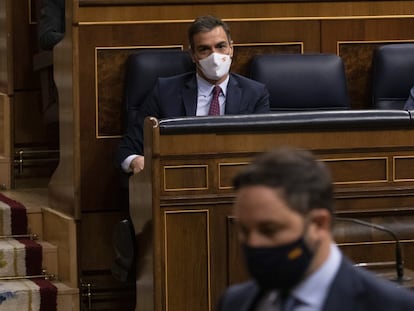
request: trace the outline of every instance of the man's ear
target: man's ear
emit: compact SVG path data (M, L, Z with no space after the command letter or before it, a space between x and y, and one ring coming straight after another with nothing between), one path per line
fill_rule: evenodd
M233 44L233 40L231 40L230 43L230 54L229 54L231 58L233 58L234 48Z
M315 224L318 229L323 229L329 231L331 231L332 223L332 216L330 212L326 209L318 208L319 209L314 209L310 211L309 215L310 221L311 223Z
M189 52L193 63L196 63L196 60L192 49L191 48L190 46Z

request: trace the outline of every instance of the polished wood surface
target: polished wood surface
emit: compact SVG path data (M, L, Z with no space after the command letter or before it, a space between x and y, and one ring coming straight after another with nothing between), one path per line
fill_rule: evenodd
M29 187L22 189L14 189L2 191L2 194L22 204L26 208L28 213L34 213L39 214L39 219L35 222L39 224L33 224L33 216L31 216L31 224L37 227L37 230L31 232L37 234L42 241L47 241L53 244L59 248L57 263L59 268L58 275L59 280L64 282L71 287L78 288L77 254L76 239L76 225L73 219L61 213L55 211L49 208L48 195L48 189L41 187Z
M161 0L79 0L80 6L119 5L148 5L150 4L154 5L167 4L182 4L184 5L201 3L203 4L207 2L204 0ZM214 3L237 3L250 4L248 3L256 4L257 1L251 0L215 0ZM284 4L292 2L296 3L301 2L312 2L308 0L262 0L259 2L264 3L268 2L277 3L284 3ZM353 2L359 0L345 0L341 1L331 0L319 0L318 3L325 2ZM379 0L372 0L375 1Z
M12 28L12 19L11 0L0 0L0 43L0 92L6 94L11 94L13 86L12 75L12 65L13 60L12 47L12 39L10 35Z
M66 17L65 30L65 37L54 48L54 76L59 96L59 113L60 135L60 157L59 164L52 177L49 186L49 194L51 207L64 213L79 218L80 216L80 204L79 195L80 175L79 169L80 161L79 136L79 84L72 82L79 78L79 58L75 57L78 52L77 28L72 27L72 22L76 9L74 9L74 2L69 1L65 1L66 8L65 13Z
M6 94L0 93L0 187L4 189L10 189L12 181L12 159L11 152L12 148L11 127L11 101L10 97Z
M46 136L45 129L43 122L43 115L42 108L40 104L40 95L38 90L32 91L15 92L14 97L13 115L14 135L14 146L16 147L33 146L37 144L42 144L46 141L45 136ZM27 103L33 103L30 105Z
M130 179L130 210L138 236L139 250L137 281L137 301L136 310L146 310L149 305L154 310L211 310L227 285L244 280L247 276L244 268L232 215L233 192L230 182L236 171L249 162L254 155L286 144L311 150L331 169L335 186L335 197L338 216L354 217L388 227L396 233L403 245L406 268L414 269L414 234L410 228L414 218L414 171L405 167L410 167L414 158L414 128L360 129L356 131L345 129L322 130L308 129L277 131L253 131L247 128L239 131L222 133L207 130L199 134L160 134L157 119L147 119L145 130L145 152L146 166L143 172ZM395 241L389 234L359 225L338 223L333 235L345 254L356 262L366 263L394 261ZM191 295L187 295L191 287Z
M371 103L371 71L373 55L374 50L380 46L386 44L409 42L414 42L413 35L414 19L397 18L392 20L385 19L349 20L332 20L322 21L322 51L330 53L334 53L342 57L345 65L349 97L350 96L352 108L357 109L369 108Z
M0 0L0 82L0 187L8 189L12 186L12 173L11 169L12 163L11 157L12 149L12 118L11 109L12 99L11 97L13 84L11 67L12 59L11 39L10 34L12 27L11 8L11 4L10 0Z
M68 263L77 265L79 275L71 272L67 274L70 280L87 276L94 282L101 284L99 300L116 300L117 292L122 286L116 285L110 274L110 266L114 253L110 242L112 225L126 215L119 205L120 197L117 171L113 163L113 156L124 126L122 122L122 90L125 59L131 53L143 48L187 48L186 28L196 16L209 13L219 16L230 24L235 44L233 71L248 75L248 63L254 55L268 53L298 53L325 52L339 54L345 61L349 90L353 108L369 108L370 72L373 49L379 45L395 42L414 42L414 1L243 1L223 0L213 2L176 0L163 1L141 0L66 0L66 37L54 48L55 80L59 90L60 112L60 163L49 184L49 202L51 209L72 220L75 228L68 231L77 238L70 241L75 244L79 261ZM237 256L237 244L232 235L225 239L233 246L225 266L219 257L226 249L224 244L216 244L226 233L232 222L226 218L231 209L231 176L253 156L240 147L238 156L225 163L217 163L218 155L209 155L210 162L201 165L196 161L187 161L188 166L181 170L182 160L174 155L165 170L151 172L151 178L165 178L165 187L152 191L166 197L171 208L167 214L154 218L155 224L166 223L167 232L176 232L180 224L190 224L194 217L199 225L199 235L188 241L188 246L198 243L211 246L211 263L205 263L205 250L196 250L191 254L212 269L208 271L196 268L193 273L201 277L210 276L200 288L194 288L193 296L206 308L213 308L215 300L225 283L237 281L241 274L239 267L231 265ZM14 137L22 143L42 140L44 135L39 116L37 95L38 81L32 67L32 60L36 39L32 1L0 0L0 132L3 139L0 143L0 183L10 187L12 183L12 160ZM413 173L405 168L411 164L411 158L404 158L409 152L394 160L390 160L387 149L379 158L368 158L347 162L352 170L361 172L357 178L382 186L357 191L352 185L353 177L341 171L342 165L331 159L330 164L336 170L341 186L337 194L341 208L352 202L352 209L363 211L366 218L371 219L378 214L366 206L375 206L384 214L383 208L389 207L388 197L409 216L412 202L410 180ZM142 306L151 306L155 301L157 310L169 302L176 304L182 292L174 296L174 281L185 281L171 265L162 270L158 266L156 284L160 289L164 275L170 275L166 292L156 291L154 300L148 295ZM178 212L172 207L182 203L175 193L203 195L206 190L212 197L216 193L208 187L217 182L220 196L210 201L222 208L212 211L208 208L200 212L191 200L187 213ZM350 149L354 141L355 147L350 154L358 158L366 152L360 150L354 136L341 133L341 137L319 135L333 148L348 141ZM154 247L155 253L178 261L180 254L170 247L181 242L169 237L166 245ZM398 191L389 186L391 172L383 168L394 164L397 183L408 192ZM211 174L204 179L198 179L211 169L211 165L219 165L220 179ZM140 286L148 287L148 279L154 276L144 269L141 273ZM236 149L246 143L243 138L229 142L226 137L226 145ZM219 284L211 276L213 271L226 275L227 281ZM152 233L144 222L140 231L142 242ZM304 134L302 138L282 138L307 146L308 135ZM375 141L376 137L360 132L359 141ZM208 222L210 227L221 227L213 233L201 228ZM410 242L408 237L404 243L407 252L411 253ZM387 142L391 149L406 148L396 146L394 142ZM273 140L264 135L263 147ZM56 228L52 225L54 217L50 216L51 236ZM246 142L251 143L257 138L249 135ZM397 141L405 134L394 133ZM184 140L177 137L172 140L180 144ZM59 243L64 246L68 240L64 238ZM152 245L144 243L145 248L152 249ZM378 133L387 138L388 132ZM162 142L163 146L169 146L170 142ZM58 221L65 229L69 226ZM149 212L140 210L141 216ZM182 214L187 217L176 220Z
M290 20L312 18L328 19L349 17L348 18L356 17L361 18L410 16L414 16L413 0L409 1L345 1L323 2L319 1L289 2L277 2L273 1L270 3L259 2L254 2L242 4L230 3L213 3L197 4L195 7L190 4L171 5L167 4L157 5L141 5L137 4L123 5L119 5L115 4L106 6L80 6L79 13L77 22L83 24L128 23L141 23L147 21L158 22L179 20L180 21L186 20L191 21L195 16L209 14L214 14L226 20L234 20L245 21L251 19L285 19Z
M318 2L314 1L292 2L219 2L207 3L183 2L175 5L163 3L142 4L140 0L114 1L66 1L66 36L54 49L55 79L58 87L60 99L60 163L51 180L49 188L50 203L52 208L78 220L78 241L85 241L79 245L79 269L81 277L95 275L97 281L108 286L108 293L116 290L111 288L110 263L114 255L111 243L97 243L99 250L94 250L94 240L111 240L110 226L125 215L119 204L118 173L114 165L113 156L124 126L123 121L122 89L125 60L128 55L143 48L187 48L186 29L195 16L211 13L223 18L230 24L235 45L234 71L246 74L250 58L257 54L268 53L297 53L326 52L338 54L345 59L353 108L368 107L371 54L377 42L414 41L413 23L414 17L414 1L352 1ZM166 176L168 183L166 187L155 191L163 191L163 195L174 197L173 186L203 188L206 183L174 185L175 176L198 176L203 173L203 168L191 167L182 172L173 167L163 171L150 172L152 177ZM237 170L237 165L222 165L221 191L229 193L230 176ZM149 293L141 304L151 309L155 300L157 311L165 300L160 298L177 299L171 296L161 296L160 291L156 291L154 301ZM362 191L354 205L384 204L382 198L366 196ZM216 257L223 250L222 246L217 245L210 264L224 274L227 270ZM383 163L379 160L354 163L354 167L379 166ZM344 135L342 138L319 137L327 140L334 146L338 140L354 140L353 136ZM223 286L214 285L208 290L212 298L217 297ZM227 214L230 209L230 199L224 198L222 213ZM142 270L141 286L148 287L147 270ZM149 236L148 226L143 223L142 241ZM161 270L157 271L156 285L161 287ZM385 176L369 175L363 176L371 180ZM246 142L238 140L227 144L235 146ZM186 194L201 192L205 190L186 190ZM213 308L213 301L203 301L203 306L209 305ZM249 161L250 156L239 158L240 162ZM155 248L157 256L165 251L160 248ZM411 200L401 196L396 202ZM96 227L96 233L90 229L91 224ZM172 167L181 161L172 161ZM201 290L193 295L199 298ZM360 139L374 139L365 137L363 133ZM101 224L92 220L100 218ZM175 258L177 254L166 252ZM174 245L175 241L170 241L168 245ZM104 236L97 238L98 232Z
M38 41L36 22L32 17L29 5L29 1L12 1L12 23L13 29L11 35L12 35L13 61L13 71L14 89L20 91L32 90L37 89L40 87L37 73L33 71L33 55L35 55L38 49L37 39Z

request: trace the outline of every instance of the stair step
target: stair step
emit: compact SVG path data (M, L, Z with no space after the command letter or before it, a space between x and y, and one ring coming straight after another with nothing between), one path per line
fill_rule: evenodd
M57 311L79 311L79 292L78 288L73 288L69 287L63 283L55 281L51 282L56 286L58 290L57 301Z
M47 274L52 274L58 277L59 277L58 265L57 248L56 246L48 242L44 241L38 241L38 243L42 245L43 259L42 264L42 268L46 270Z
M48 207L48 192L47 188L35 189L21 189L17 191L11 190L6 191L2 191L2 194L10 198L11 199L21 203L25 206L28 219L28 232L38 235L41 240L43 238L43 234L42 213L42 209Z
M45 283L38 279L36 280L20 279L18 280L12 280L2 281L0 294L2 298L0 310L27 310L38 309L39 304L46 303L51 303L54 301L53 296L49 296L51 288L48 282ZM56 287L57 291L56 304L57 306L56 311L79 311L79 290L76 288L71 288L64 284L58 281L51 281L50 283ZM41 297L42 295L39 290L39 286L43 287L43 294L47 299L45 300ZM50 305L44 305L42 309L52 310Z
M17 191L12 190L8 191L2 191L2 194L14 200L23 204L26 208L28 227L28 232L39 236L37 242L42 245L42 268L46 270L47 274L51 274L55 275L57 279L51 282L58 288L57 303L57 311L80 311L80 296L79 289L75 287L69 287L66 279L67 275L63 274L64 283L59 280L59 266L58 247L51 243L43 240L44 236L43 227L44 217L44 211L49 210L48 205L48 201L47 188L43 189L35 188L37 189L20 189ZM77 284L73 282L69 284Z
M43 229L42 214L42 210L39 208L33 209L35 208L26 208L27 213L28 229L28 233L35 234L37 235L40 240L43 238Z

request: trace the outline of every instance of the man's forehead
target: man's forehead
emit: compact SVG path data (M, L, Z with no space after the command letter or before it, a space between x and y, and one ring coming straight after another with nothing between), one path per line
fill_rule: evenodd
M216 27L210 30L207 30L199 32L194 35L194 38L199 38L197 39L208 37L218 37L223 38L223 40L227 41L227 36L223 28L221 27Z
M196 42L196 46L199 47L214 45L221 45L226 44L229 42L226 40L219 40L221 41L207 42Z

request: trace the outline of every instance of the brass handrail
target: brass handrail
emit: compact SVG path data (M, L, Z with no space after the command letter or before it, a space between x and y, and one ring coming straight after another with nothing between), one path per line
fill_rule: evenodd
M42 278L46 280L55 280L56 276L53 274L49 274L45 271L47 270L43 270L41 275L20 276L4 276L0 277L0 281L14 280L31 279Z
M36 240L38 239L38 235L36 234L23 234L19 235L0 235L0 239L15 238L30 238L32 240Z

